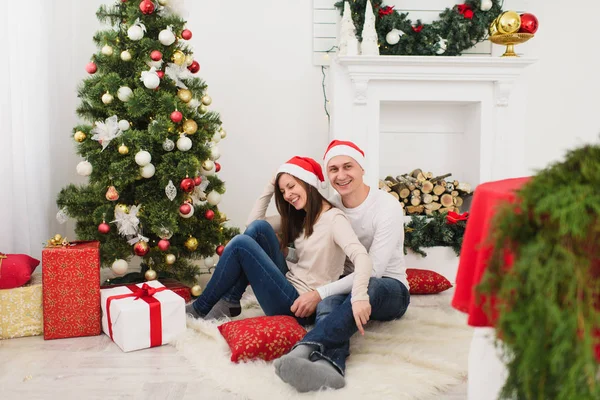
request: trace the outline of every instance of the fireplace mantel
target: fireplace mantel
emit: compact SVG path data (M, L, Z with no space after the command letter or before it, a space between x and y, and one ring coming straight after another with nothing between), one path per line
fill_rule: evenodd
M526 92L519 80L524 69L537 61L530 58L402 56L344 56L335 58L332 63L328 89L331 100L331 114L330 139L343 139L352 140L366 149L367 157L366 181L372 186L378 184L380 159L380 123L382 103L393 103L400 107L404 105L431 104L465 105L471 109L468 113L469 122L465 129L470 147L469 154L475 153L470 161L476 173L468 177L473 185L487 181L524 174L524 147L522 124ZM419 149L401 149L400 151L419 151Z

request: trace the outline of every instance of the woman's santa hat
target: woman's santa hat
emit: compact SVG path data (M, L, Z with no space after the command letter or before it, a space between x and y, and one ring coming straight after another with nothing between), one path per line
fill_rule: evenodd
M303 157L295 156L289 160L278 169L277 174L282 173L287 173L297 178L318 189L325 187L324 177L320 164L313 159L308 157Z
M327 166L328 162L334 157L342 155L351 157L358 163L360 167L364 169L365 160L364 153L357 145L352 142L348 141L333 140L329 145L324 155L324 165Z

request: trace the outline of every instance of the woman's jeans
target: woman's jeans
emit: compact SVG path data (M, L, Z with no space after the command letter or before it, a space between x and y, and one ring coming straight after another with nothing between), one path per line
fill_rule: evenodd
M346 368L346 359L349 354L349 343L351 336L358 331L353 314L350 294L330 296L321 301L317 307L316 326L298 343L294 347L302 344L309 345L314 345L319 348L310 354L310 360L327 359L343 376ZM410 302L410 295L408 289L398 280L391 278L385 277L381 278L370 278L368 289L369 300L372 308L370 320L387 321L400 318L405 313Z
M214 305L222 298L235 304L239 302L248 284L252 287L258 301L266 315L294 315L290 310L293 303L299 295L296 289L286 278L288 268L276 235L270 224L263 220L256 220L249 225L243 234L235 236L227 245L219 260L212 277L203 292L193 303L195 310L202 315L208 314ZM310 323L311 319L303 318L298 318L299 323Z

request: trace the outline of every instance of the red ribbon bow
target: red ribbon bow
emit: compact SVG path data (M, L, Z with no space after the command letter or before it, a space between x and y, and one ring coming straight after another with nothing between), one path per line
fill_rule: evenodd
M155 288L145 283L139 288L137 285L127 285L126 287L133 292L131 293L112 296L107 298L106 303L107 320L110 338L114 340L113 335L112 322L110 312L110 306L112 301L131 297L135 297L134 301L140 299L148 303L150 311L150 347L154 347L162 345L162 330L161 307L160 301L154 298L154 294L162 291L169 290L165 287Z
M468 219L469 213L467 212L462 213L464 214L459 214L455 212L451 211L447 213L447 223L450 224L455 224L460 221L465 221Z
M392 14L394 11L394 6L384 6L378 10L379 17L381 18L384 16Z
M472 19L473 17L473 11L469 5L465 4L459 4L461 5L457 5L457 11L467 19Z
M412 30L416 33L422 32L420 31L423 29L423 25L419 25L417 26L412 26Z

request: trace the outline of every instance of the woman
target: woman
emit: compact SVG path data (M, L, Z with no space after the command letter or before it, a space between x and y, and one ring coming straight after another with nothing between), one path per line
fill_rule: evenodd
M366 274L367 280L372 268L372 263L365 248L360 243L344 213L333 207L318 191L319 186L324 180L320 165L312 158L294 157L279 168L274 182L269 183L261 197L257 200L249 219L250 223L244 234L235 236L226 247L204 292L192 303L185 308L188 313L197 318L214 318L237 315L240 311L239 301L247 285L251 285L259 303L266 315L294 315L290 309L295 300L302 294L337 280L341 274L346 256L354 263L357 273ZM293 243L298 261L288 269L283 252L289 243ZM274 193L279 216L265 218L266 210ZM312 323L312 318L296 318L302 323ZM276 234L282 235L280 241Z

